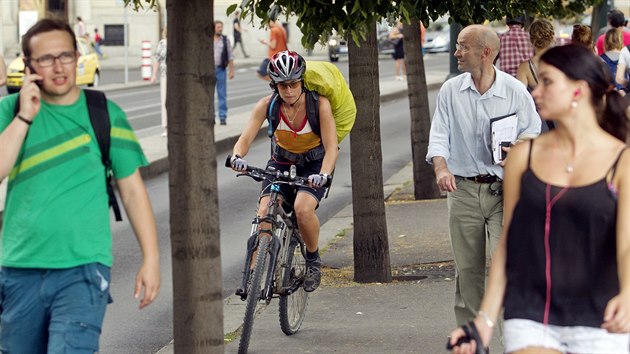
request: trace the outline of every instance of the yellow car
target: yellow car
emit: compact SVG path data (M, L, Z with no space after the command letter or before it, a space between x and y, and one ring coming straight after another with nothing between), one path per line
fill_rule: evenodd
M99 85L100 73L101 69L99 59L92 46L85 38L77 38L77 48L80 54L78 60L76 82L77 85L87 85L91 87ZM23 57L21 56L11 62L7 71L7 80L6 85L9 93L18 92L21 87L24 75L24 66Z

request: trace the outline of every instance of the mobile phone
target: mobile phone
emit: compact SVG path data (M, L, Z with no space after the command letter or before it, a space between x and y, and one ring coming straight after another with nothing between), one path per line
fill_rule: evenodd
M25 68L28 67L30 71L31 74L37 74L36 70L33 67L30 62L26 59L24 59ZM42 86L42 80L36 80L35 83L37 85L40 87Z
M504 147L508 147L512 146L511 142L507 141L501 141L500 144L500 148ZM507 152L502 149L501 150L501 160L505 160L505 159L507 156Z

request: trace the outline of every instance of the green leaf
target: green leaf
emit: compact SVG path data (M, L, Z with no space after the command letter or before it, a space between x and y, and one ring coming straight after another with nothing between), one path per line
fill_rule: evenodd
M350 13L350 14L354 14L361 9L361 5L359 0L355 0L354 3L354 5Z
M229 16L237 9L238 5L237 4L233 4L229 6L228 7L226 11L226 15Z

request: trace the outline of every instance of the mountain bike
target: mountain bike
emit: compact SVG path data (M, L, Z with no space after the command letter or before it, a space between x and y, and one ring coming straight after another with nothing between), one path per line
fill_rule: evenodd
M306 268L305 256L306 249L297 225L295 214L291 210L284 208L280 199L280 185L284 184L294 187L309 186L307 178L296 176L296 166L291 166L290 171L282 172L272 167L264 169L248 165L246 172L240 173L236 176L247 176L259 182L266 180L270 181L269 190L270 195L267 214L263 216L257 216L253 219L250 236L247 242L247 249L241 286L235 292L246 304L242 331L238 353L247 353L257 305L262 300L267 306L274 297L279 297L279 318L281 330L287 335L295 334L299 329L304 319L307 306L308 293L304 291L303 284ZM231 156L227 156L225 166L230 167ZM270 228L260 228L263 223ZM325 187L330 185L330 179Z

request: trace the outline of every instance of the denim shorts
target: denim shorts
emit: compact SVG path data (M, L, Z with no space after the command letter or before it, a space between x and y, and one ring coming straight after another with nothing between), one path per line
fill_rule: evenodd
M0 353L50 353L92 354L98 351L99 341L106 305L112 301L109 293L110 275L110 268L97 263L93 263L65 269L42 269L0 268Z
M529 320L519 319L512 319L504 321L504 332L505 352L512 352L529 347L542 347L557 350L563 353L586 354L630 354L630 333L621 334L611 333L602 328L579 326L570 327L550 325L545 326L541 323Z

